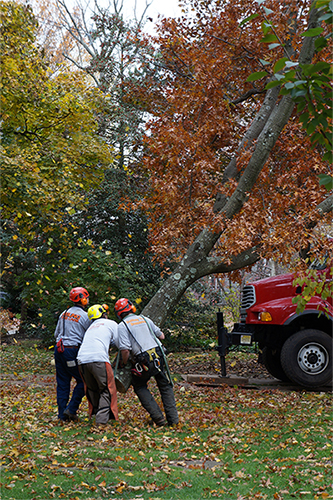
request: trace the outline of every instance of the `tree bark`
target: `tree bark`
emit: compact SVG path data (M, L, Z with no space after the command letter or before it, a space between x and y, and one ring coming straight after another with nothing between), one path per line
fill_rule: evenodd
M231 160L225 170L223 179L225 182L229 179L233 178L237 179L240 175L236 165L238 155L244 148L248 149L252 146L253 142L261 133L276 104L279 95L280 87L278 86L266 92L265 98L261 107L237 148L236 155Z
M215 202L213 210L222 214L226 220L231 220L242 208L258 178L278 138L291 115L295 104L289 95L283 96L278 102L278 89L272 89L267 94L260 109L246 134L237 149L235 156L226 169L224 181L231 177L235 178L239 177L239 182L232 196L228 199L222 196ZM152 319L157 325L162 326L169 312L177 303L187 288L201 277L215 273L225 273L254 264L259 258L258 248L251 248L237 255L230 256L230 263L209 255L223 232L215 233L208 228L204 228L186 253L180 263L153 297L142 312ZM299 63L310 63L314 54L314 40L309 37L305 37L300 53ZM239 174L236 167L236 157L244 147L253 147L253 153L245 169ZM310 10L308 28L316 27L318 23L318 12L314 8ZM328 210L329 202L323 202L318 208L318 214ZM253 139L257 139L255 145L253 146Z
M143 314L152 319L157 325L162 326L166 319L168 314L178 302L188 287L202 277L216 273L226 273L254 264L260 257L255 248L252 248L237 255L231 257L231 263L222 262L221 259L207 256L204 247L200 248L200 241L204 236L204 230L187 252L181 262L154 296L143 310Z

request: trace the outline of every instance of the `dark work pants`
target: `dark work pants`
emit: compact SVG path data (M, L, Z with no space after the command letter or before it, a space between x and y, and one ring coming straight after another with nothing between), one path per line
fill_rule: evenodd
M133 375L132 380L133 387L142 405L150 415L153 421L157 424L162 424L165 420L164 416L159 406L148 388L147 384L151 377L155 378L161 397L168 424L171 425L177 424L179 420L174 395L173 389L164 374L153 369L151 369L147 372L143 371L141 377L139 376ZM161 368L163 369L163 364L161 364ZM163 363L162 358L161 361Z
M80 364L80 370L86 386L86 392L87 398L91 405L91 415L96 415L96 424L106 424L111 419L118 419L117 400L117 395L111 367L109 364L110 375L112 375L113 390L109 379L108 381L107 364L104 362L91 362L91 363Z
M65 348L63 353L57 353L57 347L55 347L55 351L54 353L56 370L57 392L58 418L64 420L64 410L67 409L71 414L75 415L78 409L84 395L85 394L83 381L78 369L76 358L78 352L78 348ZM73 377L76 381L76 385L73 391L72 397L69 402L70 392L70 384Z

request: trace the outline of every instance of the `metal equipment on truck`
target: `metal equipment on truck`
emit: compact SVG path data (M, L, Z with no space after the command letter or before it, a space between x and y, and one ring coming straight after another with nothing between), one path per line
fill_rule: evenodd
M234 325L232 331L228 332L223 323L223 313L217 313L218 340L219 345L217 349L220 355L221 363L221 375L226 376L225 357L229 347L233 345L249 346L257 342L262 355L262 361L268 371L272 376L285 382L290 382L310 389L330 384L332 380L332 339L333 313L332 296L325 300L319 295L311 298L302 313L296 314L296 304L291 300L302 292L302 288L293 285L294 279L294 274L285 274L252 282L244 286L242 293L240 316L240 322ZM332 268L326 265L316 267L321 279L327 281L332 281Z

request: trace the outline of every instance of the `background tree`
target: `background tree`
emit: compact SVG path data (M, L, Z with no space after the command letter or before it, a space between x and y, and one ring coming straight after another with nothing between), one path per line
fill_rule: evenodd
M27 303L24 299L24 287L21 277L28 270L32 275L56 254L69 247L72 227L62 223L64 215L85 207L85 190L99 183L103 176L102 166L110 163L112 159L109 148L97 133L98 125L94 114L99 105L100 92L90 84L82 73L61 73L54 75L48 68L48 61L36 44L37 20L29 7L13 2L1 2L2 35L1 40L1 105L2 127L1 149L2 157L2 197L1 201L2 219L1 235L2 243L1 253L2 283L13 291L22 306L22 315L24 319ZM56 240L58 244L57 251L52 250Z
M66 1L56 0L57 11L53 15L53 24L59 27L64 35L63 50L63 55L66 60L90 76L104 95L103 103L100 107L98 116L100 128L99 132L114 149L119 168L128 168L129 163L134 164L141 159L143 127L146 120L146 111L144 103L138 101L135 94L135 88L143 84L147 76L143 71L142 62L143 52L148 50L142 36L141 30L144 23L148 3L139 18L128 19L123 15L123 1L116 1L106 7L101 7L97 2L89 8L78 5L73 9ZM48 25L49 21L44 12L39 11L44 25ZM69 36L72 43L66 42Z
M41 30L31 9L13 2L1 5L3 23L6 27L6 35L3 39L2 106L4 120L3 133L3 186L6 190L3 195L2 256L2 284L11 293L13 309L21 313L21 327L29 331L29 324L33 324L32 331L50 339L54 329L57 313L67 302L68 289L81 278L92 294L92 299L105 301L108 297L119 298L119 294L131 296L132 300L145 303L156 289L159 277L159 269L153 266L147 248L147 223L138 210L128 213L118 207L125 189L133 198L135 194L134 186L125 174L125 164L109 167L113 159L106 139L100 135L101 111L105 106L104 95L86 73L64 64L59 55L59 41L52 25ZM63 50L74 47L65 39ZM39 18L46 7L40 4ZM53 45L43 46L44 42L51 39ZM53 59L52 46L57 48Z
M38 24L36 35L36 40L37 44L41 49L45 58L48 62L48 70L57 73L62 72L67 68L75 68L69 60L65 58L64 53L76 52L78 58L80 56L76 46L75 41L67 31L63 28L59 14L59 10L57 6L56 0L31 0L29 3L31 6ZM77 17L79 9L75 8L73 15Z
M112 159L108 148L105 143L97 134L97 124L94 114L100 103L100 93L88 83L83 74L71 72L50 77L43 55L34 44L37 25L36 20L30 8L11 2L1 2L3 33L1 41L2 58L1 85L2 147L2 213L4 219L11 219L33 237L32 225L36 218L48 218L55 223L68 208L84 202L83 190L100 181L103 173L97 166L109 163Z
M117 168L109 168L105 174L105 178L100 187L92 190L88 197L88 202L85 211L77 213L71 217L71 221L76 226L78 236L85 240L91 240L95 246L118 254L122 257L135 272L146 279L147 283L158 283L161 270L160 266L152 264L152 256L148 249L148 222L145 214L138 210L128 211L120 207L124 198L131 198L134 202L138 196L136 182L131 180L123 169L123 172Z

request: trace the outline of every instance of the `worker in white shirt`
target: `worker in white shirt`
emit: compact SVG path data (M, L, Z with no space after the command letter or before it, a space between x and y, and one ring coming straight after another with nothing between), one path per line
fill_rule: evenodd
M96 415L95 425L106 425L110 419L118 420L117 393L114 376L109 357L109 350L112 345L118 347L117 322L107 319L107 314L108 306L96 304L92 306L88 309L88 318L93 322L86 332L77 356L80 372L84 381L85 391L89 406L89 418L91 419L92 415Z

